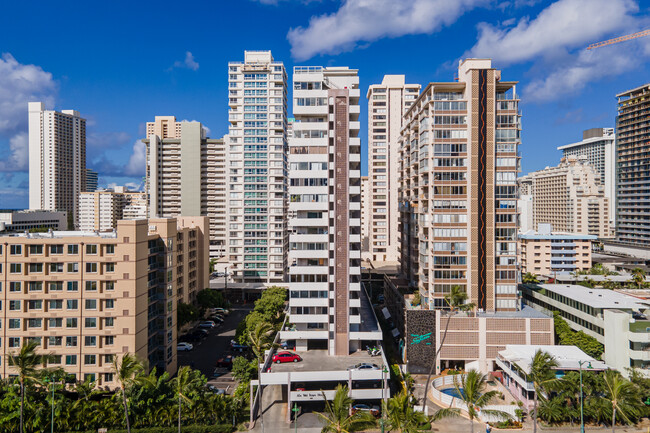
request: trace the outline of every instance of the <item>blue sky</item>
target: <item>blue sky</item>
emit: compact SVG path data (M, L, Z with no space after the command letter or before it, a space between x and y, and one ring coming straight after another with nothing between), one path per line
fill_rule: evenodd
M520 81L517 89L522 99L523 124L522 161L523 173L557 163L561 154L554 148L580 139L583 128L615 126L616 93L649 82L650 36L590 51L584 49L590 43L650 28L650 0L244 0L228 0L171 2L162 0L154 2L4 2L0 24L0 208L20 208L28 206L27 179L27 101L43 100L49 108L79 110L88 120L87 166L100 172L100 185L140 183L145 170L142 143L144 124L156 115L175 115L178 119L198 120L210 129L210 137L220 137L227 132L227 61L243 60L243 50L272 50L275 59L284 62L290 73L294 65L337 65L358 68L362 93L385 74L405 74L408 82L452 81L460 57L492 57L494 66L503 70L502 79ZM366 145L366 104L362 101L362 144Z

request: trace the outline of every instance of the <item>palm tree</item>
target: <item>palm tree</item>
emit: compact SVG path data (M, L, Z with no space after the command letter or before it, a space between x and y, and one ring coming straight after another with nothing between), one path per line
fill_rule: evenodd
M193 373L192 369L188 366L183 366L178 370L176 380L174 383L175 390L178 395L178 431L181 432L181 412L182 402L184 401L189 404L192 404L193 400L188 396L196 394L196 390L201 384L201 380L199 376Z
M328 401L324 393L322 394L325 401L325 414L314 412L325 424L320 433L347 433L365 430L376 426L376 420L370 413L363 411L358 411L351 415L350 410L353 400L348 394L348 386L338 385L332 402Z
M616 416L618 412L622 418L628 424L632 423L632 418L638 416L638 409L640 405L640 401L631 382L620 375L620 373L614 370L607 370L604 374L604 388L605 394L604 399L606 404L611 404L612 414L612 432L615 433Z
M414 433L420 431L420 427L429 421L428 417L422 412L416 411L414 407L415 401L411 393L404 387L401 391L388 400L387 405L387 415L389 429L398 431L402 433Z
M20 387L20 433L24 432L24 414L25 392L25 388L28 383L37 381L37 367L42 365L50 356L38 354L34 351L39 344L33 340L29 340L23 344L18 354L15 355L7 354L8 364L17 370Z
M479 418L479 411L484 414L506 419L511 417L508 413L501 411L484 409L492 400L500 394L497 390L487 391L487 376L475 370L470 370L466 374L454 376L454 387L461 400L467 407L467 412L471 423L470 432L473 433L474 420ZM460 416L460 409L449 407L438 410L433 417L435 421L443 418Z
M451 289L449 294L444 297L445 300L450 308L450 316L454 314L457 311L466 311L474 309L475 305L472 303L467 303L467 293L459 286L454 285ZM450 317L448 317L442 339L440 344L432 359L430 368L425 385L425 389L423 406L426 412L428 397L428 389L434 369L435 369L436 361L444 344L450 322Z
M266 350L271 348L272 346L271 336L274 330L271 324L267 322L259 322L252 331L249 331L249 340L253 351L256 357L257 363L259 386L259 393L260 399L259 404L260 416L260 420L263 426L263 388L261 382L261 371L260 366L264 359L264 354Z
M122 393L123 404L127 429L127 432L130 433L130 426L128 406L126 394L126 389L141 382L141 375L144 371L144 365L133 355L127 352L122 356L122 360L118 362L118 357L114 355L113 362L113 370Z
M635 268L632 271L633 281L637 285L640 290L641 288L645 282L645 272L640 268Z
M529 272L528 272L522 276L522 283L527 284L539 283L537 276Z
M530 371L527 376L529 381L533 383L534 391L534 404L533 427L533 432L536 433L537 429L537 418L538 396L545 386L546 387L552 385L557 381L553 369L557 367L558 364L554 357L547 352L543 352L540 348L535 353L530 366Z

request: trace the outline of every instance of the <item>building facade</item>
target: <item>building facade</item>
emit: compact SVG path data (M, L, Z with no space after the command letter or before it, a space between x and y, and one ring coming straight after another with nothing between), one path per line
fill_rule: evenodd
M617 201L616 206L617 242L633 246L650 246L650 185L648 181L650 174L650 157L646 151L647 142L650 137L648 126L650 118L650 84L646 84L637 88L618 94L618 112L616 130L616 161L617 178L616 195Z
M562 159L558 167L548 167L542 170L530 173L519 182L530 182L533 196L533 229L538 231L540 224L551 224L554 230L567 233L594 235L600 238L608 238L612 236L612 231L610 225L610 201L605 195L605 188L600 183L600 177L589 163L586 157L569 156Z
M29 209L34 210L65 211L74 226L78 221L78 197L80 192L86 189L86 122L76 110L64 110L60 112L45 109L44 102L30 102L28 106L29 132Z
M117 231L108 233L66 232L37 233L1 236L0 254L3 264L0 274L5 299L0 310L3 325L1 377L5 378L17 372L4 361L8 354L17 352L26 340L38 342L37 350L54 355L46 366L61 368L78 380L96 380L99 387L118 387L112 368L113 357L129 352L148 362L149 367L174 374L177 368L176 351L177 331L176 314L178 301L189 301L198 286L202 288L208 277L207 260L200 261L206 255L200 248L207 243L206 233L207 223L205 218L157 219L118 222ZM188 265L183 264L187 256L196 258Z
M613 229L615 225L615 205L616 197L615 193L616 187L616 160L615 137L614 128L593 128L583 131L583 141L557 147L562 151L565 158L570 156L581 157L585 157L596 173L599 177L600 185L604 186L604 195L608 198L609 204L610 225Z
M224 140L207 138L202 124L198 122L177 122L174 116L155 116L155 122L147 122L147 138L142 140L147 146L147 164L146 181L148 196L148 211L150 217L205 216L210 217L210 257L222 257L225 253L227 215L226 206L226 147ZM129 208L127 216L138 210Z
M370 195L368 202L368 228L369 256L370 260L395 262L399 260L398 246L399 240L399 178L400 174L399 163L399 138L403 123L403 115L417 98L421 86L417 84L405 84L405 75L385 75L381 83L370 85L367 93L368 105L368 188Z
M591 253L591 244L597 240L596 236L553 232L549 229L544 231L544 224L540 232L530 231L519 235L520 266L522 274L529 273L539 276L548 276L557 273L565 273L590 270L592 266Z
M228 176L229 194L227 202L227 254L233 279L239 283L258 283L271 284L283 282L287 265L288 236L286 219L287 208L287 76L283 62L274 61L271 51L245 51L245 62L230 62L228 66L229 90Z
M144 192L133 192L129 191L124 187L116 187L109 190L102 190L91 192L81 192L79 198L79 229L82 231L109 231L115 229L119 220L126 219L144 219L148 218L147 209L147 194Z
M0 211L0 232L23 232L36 229L43 230L51 229L54 230L66 230L68 227L68 218L66 212L40 211L24 210L26 211Z
M401 232L400 245L402 273L416 283L424 304L430 308L445 307L444 296L456 285L467 291L469 300L484 311L513 310L517 308L517 174L519 170L520 118L515 83L501 80L501 71L492 68L490 60L468 59L459 64L458 82L430 83L406 112L400 142L401 183L400 188Z
M368 176L361 176L361 217L362 251L362 260L370 260L371 258L369 251L369 231L370 227L369 223L370 197L370 185L368 180Z
M363 334L361 288L361 195L359 119L359 80L357 70L341 67L295 67L293 79L294 88L293 111L295 118L289 156L290 196L289 210L290 248L289 258L290 320L297 327L286 338L294 337L298 351L316 348L327 349L330 355L346 355L359 349Z
M98 188L98 174L96 171L87 168L86 171L86 186L84 190L84 191L89 192L93 192L97 190Z

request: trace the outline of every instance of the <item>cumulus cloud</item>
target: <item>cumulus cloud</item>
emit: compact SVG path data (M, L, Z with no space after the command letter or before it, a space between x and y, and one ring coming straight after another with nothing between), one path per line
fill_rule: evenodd
M15 171L28 171L28 133L22 132L15 135L9 139L10 154L7 160L3 161L0 161L0 171L6 172Z
M134 143L132 153L126 166L124 172L125 175L132 176L143 176L146 171L146 144L140 140L138 140Z
M199 63L195 61L193 54L188 50L185 54L185 59L182 61L176 61L173 65L169 70L171 70L175 68L188 69L195 71L199 69Z
M489 0L373 0L345 0L339 9L335 13L311 17L308 27L291 28L287 36L290 43L292 56L299 61L306 60L318 54L335 54L353 49L361 42L371 42L386 37L396 37L412 34L432 33L447 25L454 23L462 14L478 6L490 3Z
M479 37L477 42L465 57L489 57L503 65L529 60L542 56L553 55L560 50L583 47L616 30L628 28L635 19L630 15L638 10L638 6L631 0L558 0L540 12L538 16L532 20L527 17L520 19L516 26L509 28L500 28L484 23L479 24Z

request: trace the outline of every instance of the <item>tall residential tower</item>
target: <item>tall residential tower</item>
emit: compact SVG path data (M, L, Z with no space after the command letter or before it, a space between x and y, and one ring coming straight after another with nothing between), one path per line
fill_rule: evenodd
M231 265L231 272L236 282L273 284L283 282L287 261L288 240L286 219L287 204L287 75L283 63L275 61L270 51L245 51L245 62L230 62L228 66L229 88L229 110L228 177L229 193L227 205L228 221L227 233L228 245L227 256Z
M398 205L399 173L399 138L403 123L403 115L417 97L421 86L417 84L405 84L405 75L385 75L381 84L370 85L367 93L368 105L368 180L369 184L368 235L369 248L368 256L371 260L388 261L399 261L398 245L399 241L399 210Z
M66 211L71 222L76 225L78 221L78 194L86 189L86 122L76 110L64 110L60 112L45 109L44 102L31 102L28 104L29 116L29 209L36 210Z

